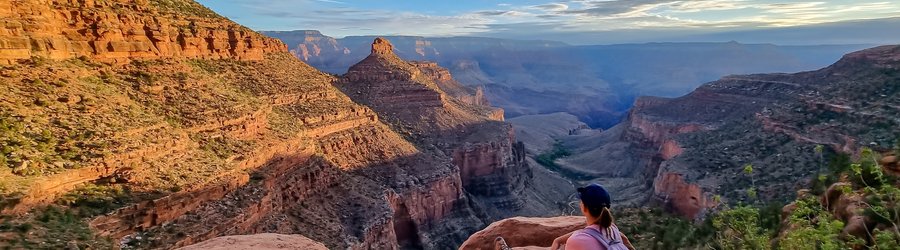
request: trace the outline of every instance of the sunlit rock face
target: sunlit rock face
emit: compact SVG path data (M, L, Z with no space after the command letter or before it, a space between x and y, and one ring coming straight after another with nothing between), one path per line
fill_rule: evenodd
M265 53L287 51L286 46L280 41L262 36L237 24L220 22L218 15L195 3L174 3L170 6L144 1L77 1L37 0L33 1L5 1L0 4L6 27L0 35L0 44L4 45L0 57L0 62L8 64L16 60L43 57L54 59L69 59L83 56L107 62L126 62L133 59L186 58L260 60Z
M526 190L532 177L531 168L525 161L524 146L516 141L514 132L509 124L503 123L502 110L489 106L481 91L463 86L455 81L447 70L429 62L409 62L401 60L395 53L390 41L377 37L373 42L370 55L352 67L336 85L356 101L370 106L393 127L408 134L420 147L435 148L451 158L451 164L459 170L460 179L465 191L481 203L486 204L482 209L488 212L488 218L495 218L518 213L545 213L554 209L538 207L524 207L527 200Z
M379 40L371 47L372 57L359 63L358 70L341 77L323 73L293 57L280 42L249 31L191 1L0 1L0 13L9 28L1 36L3 66L2 120L47 135L40 141L56 151L16 147L4 163L0 180L3 215L25 224L48 205L74 211L79 205L59 197L82 197L92 190L121 190L124 194L101 211L78 218L99 237L111 237L119 247L170 248L187 246L222 236L266 233L299 234L331 248L371 249L424 248L455 248L470 234L492 221L510 215L550 215L558 212L551 199L525 192L532 175L509 125L503 122L502 110L488 106L481 91L459 85L445 69L428 62L405 62L394 55L388 40ZM34 233L33 239L50 236Z

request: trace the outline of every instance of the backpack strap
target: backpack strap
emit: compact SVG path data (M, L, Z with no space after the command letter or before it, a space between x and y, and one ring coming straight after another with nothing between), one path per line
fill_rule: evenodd
M581 231L595 238L601 245L603 245L606 249L610 249L610 246L618 245L623 243L619 234L618 230L614 229L612 230L613 234L608 237L611 240L607 240L607 237L604 237L602 233L598 230L589 226Z

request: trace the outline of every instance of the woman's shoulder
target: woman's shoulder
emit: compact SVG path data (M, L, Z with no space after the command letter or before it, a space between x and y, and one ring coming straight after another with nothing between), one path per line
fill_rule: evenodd
M601 249L601 246L597 240L592 236L583 230L588 230L586 229L577 231L570 236L566 243L566 249L582 250L592 250Z

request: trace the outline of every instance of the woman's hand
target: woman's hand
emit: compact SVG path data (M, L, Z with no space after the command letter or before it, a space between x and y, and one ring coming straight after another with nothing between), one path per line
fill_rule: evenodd
M552 243L551 247L549 248L552 250L559 250L561 246L564 246L569 237L573 235L574 231L570 233L566 234L556 238Z

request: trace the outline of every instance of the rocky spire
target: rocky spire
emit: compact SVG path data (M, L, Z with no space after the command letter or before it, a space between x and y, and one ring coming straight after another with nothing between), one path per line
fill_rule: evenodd
M371 54L374 55L391 56L395 56L393 52L393 46L387 39L380 37L379 37L374 40L372 47Z

